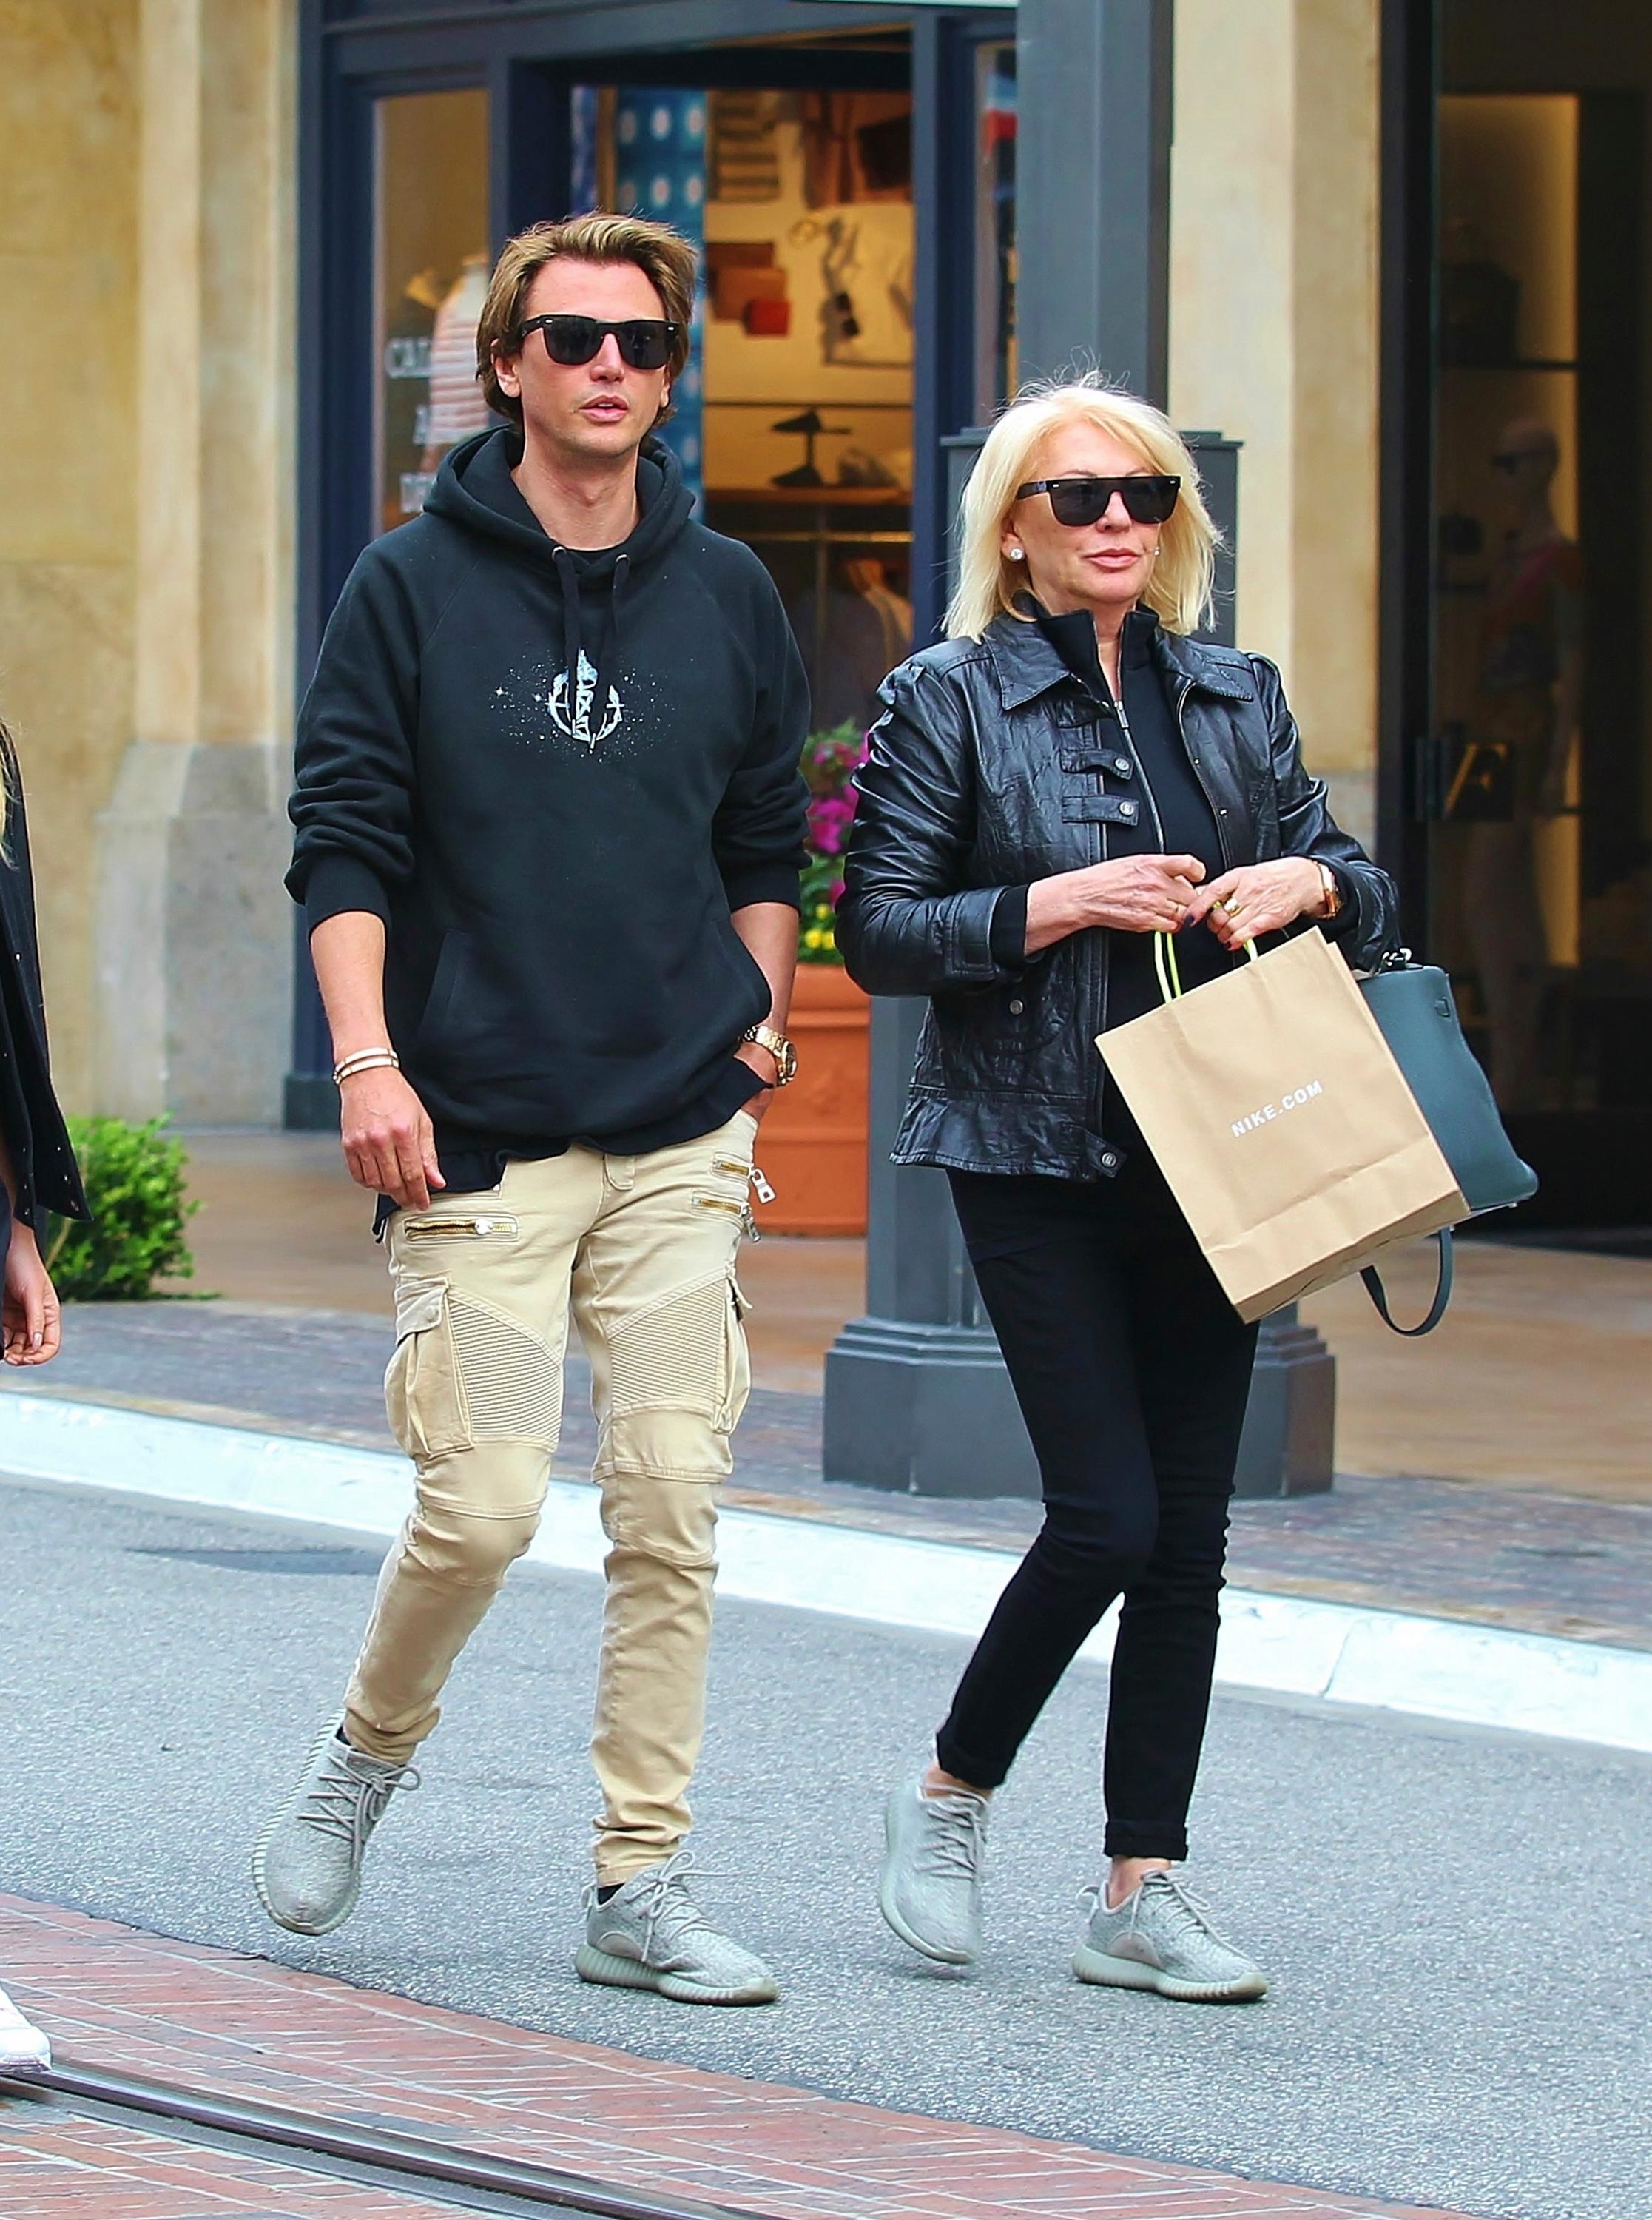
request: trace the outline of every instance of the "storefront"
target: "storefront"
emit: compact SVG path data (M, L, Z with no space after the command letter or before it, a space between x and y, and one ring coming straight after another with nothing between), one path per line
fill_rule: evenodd
M1543 0L1400 0L1388 10L1388 239L1384 857L1403 876L1412 938L1452 972L1460 1008L1518 1138L1544 1181L1528 1223L1647 1227L1646 1165L1652 1138L1652 733L1644 604L1649 483L1648 316L1652 293L1652 210L1645 122L1652 79L1652 18L1609 0L1575 0L1561 22Z
M946 525L943 440L987 415L1014 382L1014 16L1005 9L870 7L859 0L677 0L670 8L491 6L408 8L405 0L358 0L315 11L306 27L302 284L300 664L305 664L342 581L365 540L416 514L443 452L489 421L474 381L474 331L493 252L507 233L541 215L600 204L660 216L702 246L707 277L694 359L667 433L711 523L750 542L775 575L810 672L817 728L870 721L876 683L938 617ZM334 1117L320 1013L302 983L290 1121Z

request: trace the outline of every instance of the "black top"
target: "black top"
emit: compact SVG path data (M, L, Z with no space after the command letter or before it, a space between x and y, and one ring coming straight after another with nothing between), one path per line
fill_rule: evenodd
M618 549L577 552L552 543L514 484L521 436L502 427L460 444L445 460L422 515L364 551L330 622L299 726L291 891L314 926L340 911L368 910L386 922L385 1007L390 1042L433 1120L443 1174L454 1191L495 1184L507 1157L555 1154L582 1138L617 1154L661 1147L723 1124L761 1085L732 1051L771 1007L768 982L732 926L732 913L758 902L797 904L807 798L798 767L808 717L801 664L773 582L755 555L696 523L676 461L658 442L645 442L638 467L639 525Z
M0 843L0 1121L16 1182L16 1217L37 1228L44 1209L83 1220L91 1217L51 1079L40 969L34 903L23 793L15 755L0 727L0 770L8 794L4 835Z
M1088 612L1038 615L1038 627L1124 739L1119 762L1130 761L1125 772L1100 772L1103 790L1137 799L1141 805L1132 823L1114 822L1102 827L1103 860L1113 861L1145 853L1188 854L1200 858L1207 879L1222 875L1224 865L1216 817L1188 753L1167 677L1153 647L1159 620L1147 609L1137 608L1126 619L1120 643L1121 715L1100 662L1094 622ZM1104 1031L1129 1022L1163 1005L1150 933L1120 932L1113 934ZM1236 962L1205 923L1185 928L1176 938L1177 971L1184 992L1227 974ZM1027 888L1009 889L993 914L992 951L1001 963L1024 963ZM1118 1088L1112 1088L1104 1097L1103 1138L1128 1150L1139 1144L1140 1135Z

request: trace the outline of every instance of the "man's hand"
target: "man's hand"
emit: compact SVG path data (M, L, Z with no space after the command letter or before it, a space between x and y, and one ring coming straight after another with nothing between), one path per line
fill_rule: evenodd
M340 1088L342 1148L352 1179L365 1189L389 1196L399 1207L428 1208L431 1189L440 1190L446 1183L439 1172L431 1120L410 1084L395 1069L378 1066L345 1080Z
M1317 864L1304 857L1285 857L1228 871L1200 890L1188 908L1187 922L1191 926L1205 919L1224 947L1237 953L1245 943L1284 929L1301 916L1324 917L1326 907L1325 888Z
M772 1052L757 1043L743 1041L734 1051L735 1058L748 1066L762 1082L762 1091L753 1094L743 1107L760 1123L773 1100L779 1071L778 1061Z
M31 1227L14 1220L4 1269L3 1300L0 1303L0 1330L4 1363L20 1367L49 1363L60 1348L61 1320L59 1303Z

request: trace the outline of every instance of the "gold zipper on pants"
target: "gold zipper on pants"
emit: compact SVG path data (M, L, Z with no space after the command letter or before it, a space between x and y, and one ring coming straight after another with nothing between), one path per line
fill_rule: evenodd
M515 1217L493 1214L480 1214L471 1218L416 1219L408 1222L402 1230L406 1238L415 1240L442 1237L515 1239L520 1230Z

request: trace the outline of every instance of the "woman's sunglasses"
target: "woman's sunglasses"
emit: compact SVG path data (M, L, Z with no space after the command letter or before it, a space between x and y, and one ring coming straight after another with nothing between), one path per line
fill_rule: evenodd
M1055 518L1062 525L1074 528L1093 526L1105 514L1115 493L1121 497L1128 516L1139 524L1163 525L1176 507L1181 481L1177 476L1135 475L1125 477L1077 477L1028 482L1018 489L1017 500L1047 492Z
M564 366L580 366L595 359L610 334L615 338L622 361L633 370L658 371L667 367L683 328L676 322L642 318L610 322L576 314L550 314L533 317L517 327L517 340L520 346L534 330L542 330L549 359Z

